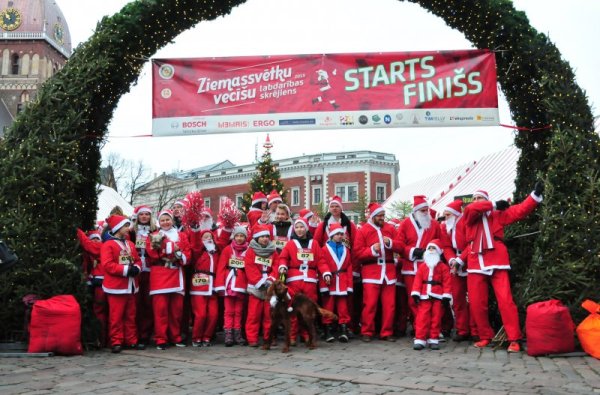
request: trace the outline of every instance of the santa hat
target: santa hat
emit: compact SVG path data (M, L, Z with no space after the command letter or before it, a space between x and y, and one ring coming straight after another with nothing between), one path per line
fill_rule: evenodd
M101 235L100 231L89 231L88 234L88 238L91 240L98 239L96 240L101 240Z
M207 216L211 217L212 219L212 210L208 207L205 206L202 211L201 214Z
M178 205L182 205L180 206L185 207L185 205L186 205L184 200L176 200L173 204L173 206Z
M281 202L278 206L278 207L281 206L287 211L288 215L288 217L291 217L292 213L291 214L291 209L286 204L282 203Z
M294 226L299 223L303 224L303 225L308 231L308 224L305 218L301 217L298 217L294 222Z
M164 215L167 215L171 217L172 220L174 218L173 211L168 209L165 209L159 212L158 218L159 218Z
M335 204L339 205L340 209L343 211L342 199L339 196L335 195L337 196L333 196L330 201L328 206L330 209L332 205Z
M303 218L307 220L311 218L314 214L311 210L305 208L299 211L299 217Z
M388 222L394 226L397 227L401 224L402 220L398 218L393 218L388 221Z
M486 200L490 200L488 192L484 190L478 190L473 193L473 198L477 197L475 196L480 196L486 199Z
M212 237L213 236L212 231L209 229L205 229L200 231L200 239L202 239L204 234L209 233L210 233Z
M232 233L231 234L231 239L232 239L238 234L243 234L246 238L248 237L248 233L246 228L244 226L238 225L236 226L235 226Z
M343 234L345 233L344 227L339 223L333 223L329 225L328 233L328 237L331 238L336 234L340 233Z
M119 215L111 215L106 221L110 230L113 234L115 233L124 226L130 224L130 220L127 217Z
M412 212L415 212L425 207L429 207L429 203L426 200L426 196L422 195L417 195L413 197L413 207Z
M269 194L267 198L268 200L268 204L270 207L271 203L277 202L282 203L283 201L280 195L276 190L272 190Z
M443 210L444 211L450 212L452 214L456 216L460 216L461 214L462 209L463 201L459 199L456 199L448 204Z
M369 219L371 219L375 216L380 214L386 210L378 203L376 202L372 202L368 204Z
M427 244L427 248L429 248L431 246L435 247L436 251L441 255L442 254L441 241L438 239L433 239Z
M254 193L252 197L252 201L251 205L254 205L261 202L267 202L267 198L265 194L263 192L259 191L258 191Z
M271 233L268 227L264 225L255 225L253 228L253 233L251 238L256 239L262 236L271 236Z
M137 206L134 210L134 215L136 218L139 214L143 213L147 213L151 214L152 212L151 208L150 207L145 205L140 205L142 206Z

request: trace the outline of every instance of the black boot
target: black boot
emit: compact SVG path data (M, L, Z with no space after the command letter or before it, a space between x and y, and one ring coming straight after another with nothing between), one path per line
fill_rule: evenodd
M341 324L340 327L340 334L337 340L343 343L347 343L349 341L348 336L348 330L346 324Z
M331 342L335 340L335 338L332 333L331 326L332 325L325 325L324 328L324 340L327 342Z
M234 340L236 344L244 346L248 344L247 343L242 334L241 329L235 329L234 328L233 333Z
M226 329L224 330L225 334L225 340L224 338L225 345L226 347L230 347L234 345L234 340L233 333L232 329Z

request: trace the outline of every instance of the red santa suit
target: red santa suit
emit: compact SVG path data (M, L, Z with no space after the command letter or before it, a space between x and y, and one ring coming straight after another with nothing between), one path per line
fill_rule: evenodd
M415 321L415 338L414 343L425 346L427 343L432 344L438 344L438 339L440 334L443 311L442 306L442 299L451 300L451 285L450 272L448 266L439 260L442 252L440 240L434 240L426 246L435 246L436 252L425 251L425 255L426 262L418 268L414 281L411 293L411 298L417 296L420 300ZM431 254L434 259L429 261L427 254Z
M191 251L187 236L184 232L180 232L174 228L158 230L155 234L162 233L164 237L161 247L157 249L152 249L151 237L147 238L146 251L151 264L150 293L153 302L155 340L157 345L164 345L169 342L177 344L181 343L181 326L183 306L183 298L185 290L184 276L182 267L189 264L191 259ZM175 252L176 246L180 247L179 251Z
M464 209L465 232L468 247L460 257L467 257L467 282L470 306L470 310L476 324L479 336L483 340L491 340L494 336L494 332L489 323L488 314L488 288L490 283L493 287L504 327L509 341L516 341L521 339L521 333L517 308L513 300L510 285L508 271L510 267L508 251L503 241L504 235L504 227L527 217L543 199L533 193L525 199L522 203L513 205L505 210L494 210L494 206L486 191L475 191L474 196L482 196L488 200L472 202Z
M104 276L102 288L107 295L109 306L109 335L111 346L132 346L137 344L136 311L135 295L138 291L138 282L136 277L132 276L133 271L141 272L141 262L134 245L131 241L124 239L111 238L102 244L100 255L100 263L104 272ZM129 222L127 218L121 216L113 215L107 219L114 234L125 224Z
M262 203L267 203L267 196L262 192L258 191L253 194L252 199L251 206L252 206L247 214L249 232L253 230L251 229L257 224L263 213L262 207L260 207Z
M268 300L266 300L266 287L275 280L277 262L279 261L278 253L274 250L275 246L271 241L268 248L273 248L273 252L268 256L258 256L253 248L257 244L256 239L261 236L270 235L270 229L263 225L258 225L253 228L253 238L247 251L244 261L245 270L248 282L248 288L249 298L246 325L246 332L248 343L252 345L258 344L258 339L259 331L262 326L263 339L267 340L269 335L271 322L270 319L270 305Z
M395 228L386 222L381 228L373 223L373 217L385 211L378 203L370 203L369 208L370 215L368 222L358 230L355 241L353 253L356 264L360 265L363 288L363 308L361 318L361 335L368 337L373 337L375 329L375 317L379 302L382 306L380 338L387 338L393 335L393 327L395 311L396 273L393 257L393 252L400 252L403 246L398 241L393 240ZM376 251L373 246L379 242L380 251ZM385 242L384 237L388 237L389 241Z
M398 336L404 336L406 333L409 316L408 294L404 280L404 276L401 272L401 254L394 251L394 263L396 267L396 273L397 277L396 286L396 296L395 325L395 331ZM397 239L399 227L403 220L401 219L393 218L388 222L395 227L396 232L394 238Z
M412 288L413 282L419 265L423 264L423 260L414 256L414 252L415 248L423 249L431 240L440 238L440 232L439 223L432 219L429 227L425 230L418 222L415 217L415 212L424 207L428 207L425 197L421 195L414 196L413 212L400 224L397 234L397 240L405 247L401 253L400 264L402 277L408 293ZM409 308L413 317L416 317L417 307L412 298L408 299Z

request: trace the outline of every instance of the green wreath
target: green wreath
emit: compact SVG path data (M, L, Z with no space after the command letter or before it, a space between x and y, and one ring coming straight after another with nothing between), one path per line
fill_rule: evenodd
M78 247L75 240L75 227L89 228L95 220L101 148L107 128L119 99L137 79L145 60L184 31L201 21L211 20L227 14L244 1L140 0L129 3L118 13L99 22L95 34L75 50L66 67L41 88L36 99L18 118L0 145L0 233L18 253L22 261L19 269L0 276L0 339L9 338L22 324L21 297L28 292L44 297L64 293L76 294L83 304L87 303L78 266ZM547 37L532 28L523 12L516 11L509 0L438 1L413 1L446 21L449 26L462 32L477 47L497 50L498 79L507 98L513 118L519 126L533 128L552 124L551 129L534 133L517 133L515 144L523 151L518 164L515 195L519 200L528 193L537 177L544 176L547 182L547 199L540 212L543 218L521 226L519 232L524 233L539 228L541 233L516 246L513 252L513 266L518 268L516 286L525 302L551 296L560 297L572 307L595 290L590 280L599 278L598 248L600 235L597 211L600 186L598 180L599 140L593 129L593 118L584 93L576 84L573 71Z

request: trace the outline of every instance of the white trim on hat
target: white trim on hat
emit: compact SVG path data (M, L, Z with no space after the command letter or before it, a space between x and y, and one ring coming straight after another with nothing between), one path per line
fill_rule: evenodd
M437 252L441 255L443 251L442 251L441 247L434 243L431 243L431 242L427 244L426 249L430 247L430 246L434 246Z
M345 229L343 227L339 227L341 228L338 228L328 232L328 237L330 238L334 236L335 234L339 233L343 234L345 233Z
M328 207L329 208L331 208L332 204L336 204L339 205L341 210L343 211L343 206L341 201L336 199L333 199L329 202Z
M96 239L101 240L101 238L100 234L96 233L92 233L88 235L88 238L91 240Z
M472 194L474 199L477 196L485 197L484 198L489 201L490 199L488 194L487 193L487 192L481 190L477 190Z
M308 231L308 224L305 218L301 217L299 218L297 218L294 222L294 228L297 223L302 223Z
M460 216L461 214L461 213L454 209L448 206L447 206L445 207L444 207L443 211L447 211L451 213L456 216Z
M264 230L263 230L253 233L252 238L255 239L256 239L262 236L271 236L271 233L266 229Z
M163 215L167 215L171 217L173 220L174 218L174 217L173 213L167 210L164 210L159 213L158 218L159 218Z
M150 213L151 215L152 211L149 207L144 206L146 207L142 207L138 210L137 215L139 215L141 213Z
M124 226L129 223L131 223L132 222L128 219L130 218L124 218L124 219L112 228L111 227L111 231L113 234L115 233Z
M425 201L425 202L419 204L413 207L412 211L413 213L425 207L429 207L429 203Z
M267 198L265 196L264 198L260 198L253 200L252 199L251 205L253 205L260 202L268 202Z
M370 214L369 218L371 218L371 219L375 216L381 213L381 212L385 212L385 209L383 207L379 207L376 209L371 213Z

